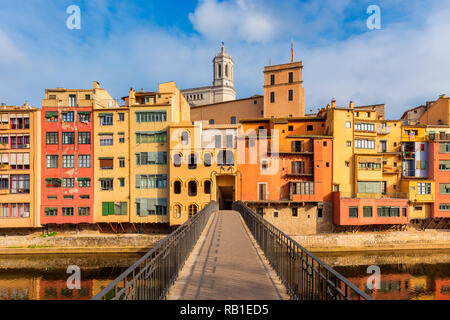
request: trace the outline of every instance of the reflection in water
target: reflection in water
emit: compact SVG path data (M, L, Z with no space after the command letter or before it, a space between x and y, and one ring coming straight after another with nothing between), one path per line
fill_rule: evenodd
M117 254L61 255L20 255L10 256L4 255L0 256L0 300L85 300L93 297L130 266L140 258L140 254ZM67 278L71 275L66 273L68 265L78 265L81 270L81 282L80 289L68 289L66 284Z
M450 300L450 251L423 252L419 251L409 252L396 251L394 252L375 252L353 253L321 253L316 255L326 263L331 265L334 269L375 299L380 300ZM367 268L374 264L380 267L381 271L380 288L371 290L367 285L367 281L371 275L367 273ZM426 263L418 263L418 261L423 261Z

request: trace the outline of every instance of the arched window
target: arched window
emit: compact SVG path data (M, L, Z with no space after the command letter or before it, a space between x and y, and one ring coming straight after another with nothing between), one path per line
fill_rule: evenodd
M189 132L187 131L183 131L182 134L181 138L181 142L183 145L187 145L189 142Z
M207 180L209 181L205 181L204 184L204 193L206 194L210 194L211 192L211 181Z
M191 196L196 196L197 194L197 182L195 181L190 181L188 184L188 195Z
M230 150L224 150L226 151L221 150L220 152L219 150L217 157L217 161L218 165L231 166L235 165L234 164L234 156L232 151Z
M214 124L214 119L210 119L209 122L209 124Z
M182 157L181 154L177 153L179 154L175 154L174 157L174 158L173 162L175 167L180 167L181 165L181 161Z
M221 78L222 76L222 66L219 62L218 67L218 77Z
M230 119L230 123L232 124L236 124L236 117L234 116L233 115Z
M196 169L197 167L197 155L195 153L191 153L193 154L190 154L189 158L188 167L190 169Z
M181 216L181 206L179 205L175 205L174 207L173 214L174 218L180 218Z
M174 193L177 194L181 194L181 181L175 181L174 184Z
M206 167L210 167L212 162L212 157L211 153L208 152L204 154L204 166Z
M226 64L225 67L225 76L228 77L228 64Z
M198 206L194 204L190 204L192 205L189 205L188 209L189 213L189 217L193 217L197 212L198 210Z

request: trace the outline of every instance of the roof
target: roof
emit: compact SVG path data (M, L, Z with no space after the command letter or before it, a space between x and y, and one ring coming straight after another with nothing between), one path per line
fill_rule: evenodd
M263 96L261 95L254 95L252 96L247 98L243 98L239 99L225 101L209 104L193 106L190 108L193 109L198 108L207 107L229 103L237 102L246 100L257 99L263 98Z

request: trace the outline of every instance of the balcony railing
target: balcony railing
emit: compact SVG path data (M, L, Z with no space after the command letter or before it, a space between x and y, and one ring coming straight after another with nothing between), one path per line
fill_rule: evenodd
M388 193L383 194L377 193L357 193L343 192L339 192L340 194L340 198L346 198L355 199L360 198L381 199L390 199L388 198L397 199L408 199L408 193L404 192Z
M377 129L377 133L380 134L389 134L390 132L390 128L388 127L378 127Z
M0 130L8 130L10 128L9 123L0 123Z
M0 143L0 150L6 150L10 149L10 145L7 143Z
M295 168L287 167L289 168L285 168L284 174L290 176L312 176L314 172L314 168L313 167Z

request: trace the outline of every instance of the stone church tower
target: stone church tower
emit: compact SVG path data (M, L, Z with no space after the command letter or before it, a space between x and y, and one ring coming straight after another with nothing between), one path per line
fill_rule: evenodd
M182 93L185 97L191 106L198 106L233 100L236 100L236 91L234 87L234 62L230 55L226 52L224 43L222 43L221 51L213 58L213 86L207 86L182 90Z

